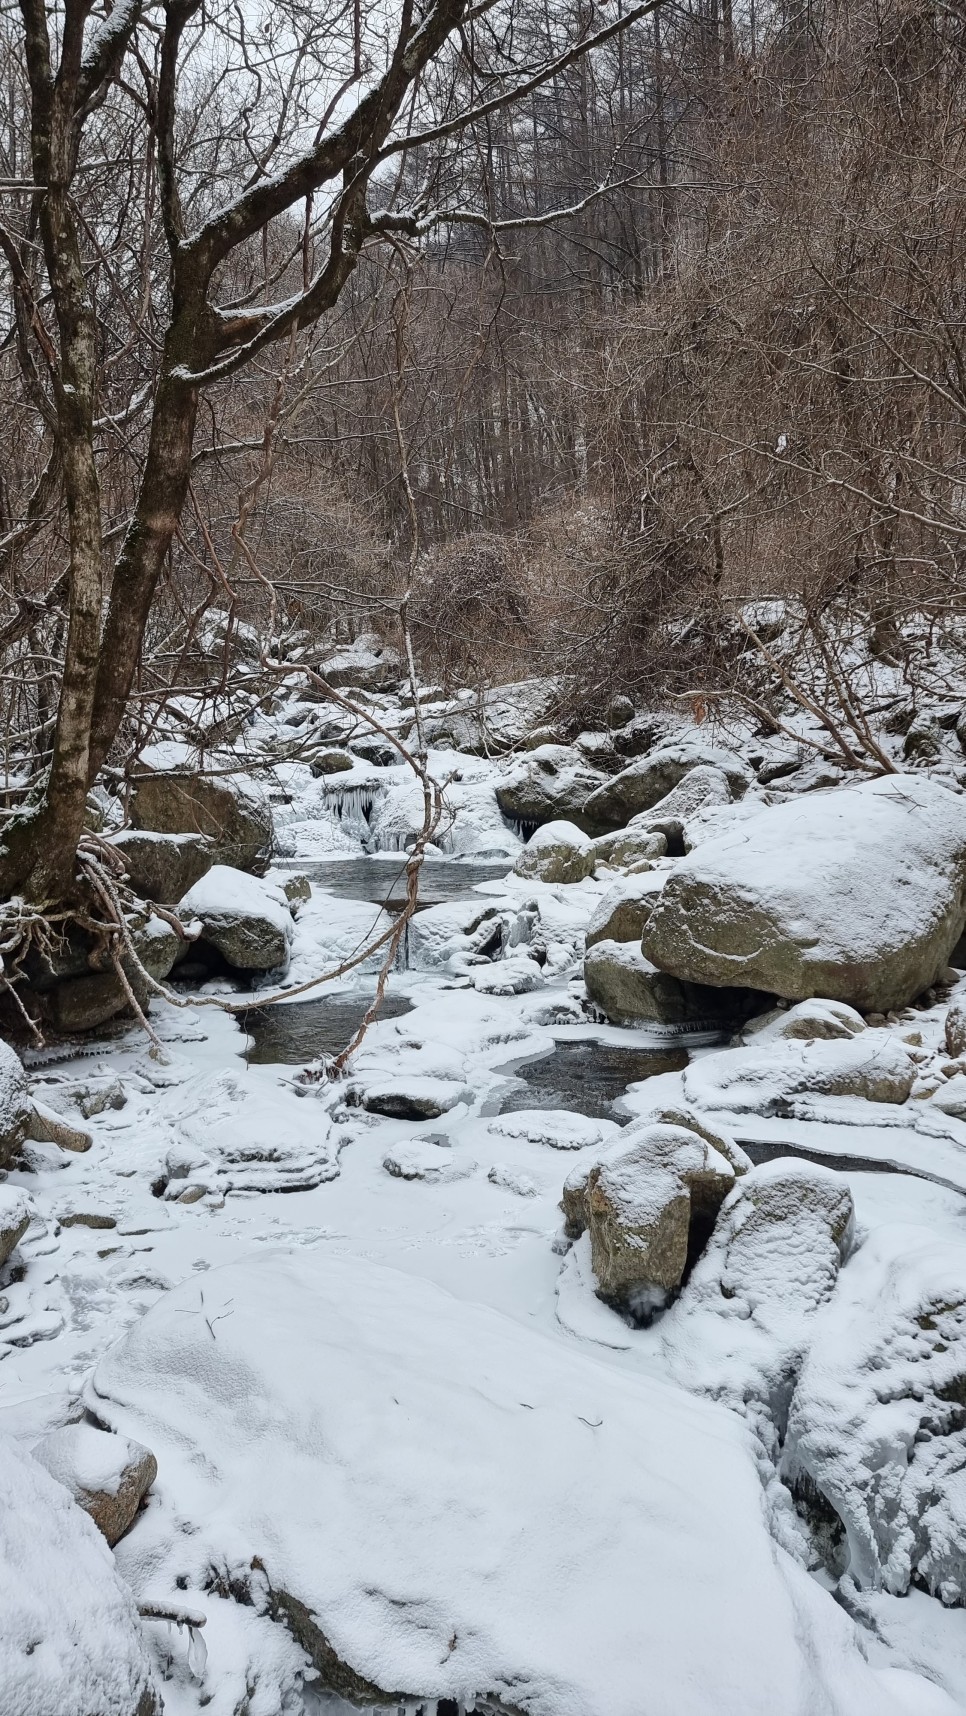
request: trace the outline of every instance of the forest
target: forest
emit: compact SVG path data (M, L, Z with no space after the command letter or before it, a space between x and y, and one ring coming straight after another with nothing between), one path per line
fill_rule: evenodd
M0 1716L867 1716L966 1715L966 4L941 0L0 0Z

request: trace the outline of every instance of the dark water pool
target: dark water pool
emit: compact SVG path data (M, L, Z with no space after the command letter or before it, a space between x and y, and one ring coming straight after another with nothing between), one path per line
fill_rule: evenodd
M499 1112L510 1113L533 1108L564 1109L593 1118L623 1119L613 1106L632 1084L666 1072L683 1070L689 1062L687 1050L678 1045L653 1044L639 1047L616 1046L592 1040L560 1041L550 1053L504 1070L523 1082L505 1096Z
M402 909L406 896L405 857L392 858L364 857L306 862L292 865L293 873L305 875L314 885L329 891L338 897L385 905L390 911ZM438 860L426 860L420 872L418 899L421 908L467 897L477 883L503 878L512 868L512 860Z
M347 995L321 997L315 1000L251 1009L238 1016L241 1027L252 1040L246 1058L253 1064L303 1065L320 1056L333 1056L339 1053L353 1038L372 1000L370 989ZM402 1016L412 1010L412 1003L405 997L389 992L384 998L378 1017L384 1019Z

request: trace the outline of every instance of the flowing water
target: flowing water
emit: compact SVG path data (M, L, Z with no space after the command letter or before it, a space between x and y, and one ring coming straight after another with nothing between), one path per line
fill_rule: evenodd
M690 1060L686 1049L676 1044L651 1044L630 1047L609 1044L594 1040L558 1040L551 1052L529 1061L502 1069L522 1083L504 1097L499 1112L510 1113L535 1108L568 1110L592 1118L629 1119L614 1108L631 1085L662 1073L684 1070Z
M293 871L308 878L313 885L344 899L352 899L383 905L391 912L401 910L406 898L405 859L369 856L292 864ZM418 893L419 909L468 897L477 883L504 878L512 866L508 858L492 860L425 860L420 872Z
M251 1040L246 1056L250 1064L304 1065L319 1057L336 1055L352 1040L372 1000L372 987L350 993L325 996L311 1001L284 1003L262 1008L254 1007L239 1016L241 1027ZM390 992L385 995L378 1015L380 1019L399 1017L412 1010L412 1004L406 997Z

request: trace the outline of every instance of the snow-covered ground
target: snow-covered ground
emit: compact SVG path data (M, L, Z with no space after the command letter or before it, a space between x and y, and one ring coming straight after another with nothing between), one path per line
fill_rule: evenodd
M154 1450L159 1476L115 1560L138 1603L204 1615L204 1633L154 1618L142 1622L168 1716L277 1716L339 1711L378 1687L397 1704L456 1713L476 1699L537 1716L935 1716L966 1711L966 1620L962 1603L966 1258L966 1119L937 1105L947 995L834 1041L747 1032L743 1048L692 1035L689 1066L633 1084L611 1119L525 1106L513 1070L567 1042L666 1047L667 1035L602 1025L585 1007L583 933L615 878L602 873L559 885L508 874L416 916L392 987L412 1011L373 1025L345 1080L303 1082L298 1066L249 1063L243 1025L208 1002L225 983L151 1010L164 1059L135 1027L69 1058L34 1061L34 1094L90 1131L86 1154L31 1143L29 1172L11 1172L6 1187L29 1195L32 1218L0 1296L0 1433L25 1448L82 1413ZM723 1299L707 1257L672 1310L641 1329L596 1297L587 1239L564 1239L559 1204L565 1178L621 1144L620 1122L683 1108L699 1112L747 1148L830 1160L855 1203L854 1247L839 1270L808 1229L795 1258L718 1223L733 1286ZM295 762L275 773L290 802L275 808L286 865L361 852L361 840L398 851L421 818L421 800L400 768L315 780ZM520 851L520 838L496 806L493 784L516 766L449 753L432 757L455 810L435 864ZM376 906L316 888L294 924L289 990L345 959L386 921ZM798 1480L834 1487L848 1542L824 1562L791 1494ZM28 1705L0 1685L0 1716L61 1716ZM874 1068L876 1100L849 1091ZM306 1650L332 1669L324 1694ZM854 1556L837 1590L834 1558ZM882 1097L884 1079L914 1093Z

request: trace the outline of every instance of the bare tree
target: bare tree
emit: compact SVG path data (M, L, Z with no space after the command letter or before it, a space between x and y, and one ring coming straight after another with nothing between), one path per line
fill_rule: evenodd
M66 534L66 637L49 765L26 803L8 818L0 862L0 892L45 900L70 894L88 790L108 756L125 713L155 596L186 506L201 400L257 363L272 346L297 339L331 313L364 252L375 244L414 241L447 227L546 224L552 210L500 223L474 197L467 162L477 157L488 125L657 8L658 4L558 6L534 56L515 52L515 0L400 0L394 5L331 6L321 22L285 5L257 28L232 5L202 9L201 0L121 0L103 12L88 0L67 0L51 12L41 0L20 0L19 23L3 14L13 64L21 51L26 73L19 114L12 99L7 186L23 216L0 225L0 245L13 287L12 339L44 443L33 492L4 539L3 553L21 553L62 493ZM104 516L105 445L136 432L141 438L129 477L130 501L110 523ZM104 413L105 367L132 375L142 346L151 353L146 376L119 411Z

